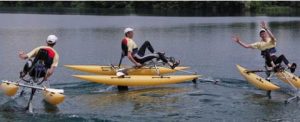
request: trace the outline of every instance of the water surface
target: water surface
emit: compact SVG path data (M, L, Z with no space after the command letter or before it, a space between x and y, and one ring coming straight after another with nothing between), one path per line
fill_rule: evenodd
M51 108L42 101L40 94L34 97L34 114L29 114L23 110L27 97L10 98L0 94L0 121L29 121L33 120L44 121L95 121L99 120L118 121L215 121L294 121L299 119L299 106L297 102L286 105L282 102L289 97L290 87L286 84L277 80L273 81L281 86L281 90L273 93L273 100L268 100L265 96L265 92L257 89L247 83L239 74L235 66L239 64L252 69L261 69L264 62L258 50L244 49L231 40L232 34L239 34L247 44L259 40L259 22L263 20L269 22L271 28L278 41L278 54L283 53L292 62L300 62L298 47L300 43L299 26L300 17L174 17L120 16L94 16L72 15L49 15L27 14L0 14L1 21L0 26L0 79L16 80L19 72L25 61L20 61L17 55L18 50L30 51L34 47L45 44L46 37L50 34L56 34L59 39L55 47L60 55L60 63L54 75L50 80L53 87L65 89L66 100L56 108ZM117 64L120 56L120 42L123 36L124 27L131 27L135 29L134 39L139 46L146 40L150 41L157 51L162 51L181 60L181 65L190 66L192 71L196 71L205 77L195 85L190 82L162 86L148 87L133 87L127 92L118 92L115 87L91 83L73 78L71 74L80 74L80 72L72 71L62 66L66 64L95 64L102 65ZM219 80L218 84L211 83L214 80ZM128 60L124 60L124 64L130 64ZM300 74L298 69L295 74Z

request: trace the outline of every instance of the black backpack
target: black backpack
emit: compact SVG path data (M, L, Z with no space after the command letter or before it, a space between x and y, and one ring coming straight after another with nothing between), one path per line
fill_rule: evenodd
M32 63L31 71L29 73L30 76L33 77L38 78L45 77L47 69L49 69L51 66L53 62L53 59L49 57L48 51L45 49L40 49L37 54Z

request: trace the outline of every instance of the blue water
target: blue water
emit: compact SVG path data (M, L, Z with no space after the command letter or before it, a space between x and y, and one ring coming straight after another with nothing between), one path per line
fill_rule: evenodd
M250 49L244 49L231 40L232 34L239 34L247 44L259 40L259 22L263 20L268 22L272 31L278 40L278 54L283 53L292 62L300 62L298 47L300 43L299 38L300 17L163 17L131 16L94 16L72 15L49 15L27 14L0 14L1 21L0 26L0 79L17 80L18 74L25 62L20 60L17 54L19 50L29 51L36 46L44 45L46 37L50 34L56 34L59 39L55 47L60 55L60 63L50 80L52 87L65 89L66 100L56 107L51 107L43 102L40 92L34 98L34 114L29 113L23 110L28 98L28 92L26 97L18 97L10 98L0 93L0 121L99 121L103 120L110 121L260 121L298 121L300 112L298 102L293 102L287 105L282 102L289 97L292 91L289 85L277 80L271 81L281 86L280 90L272 93L272 100L265 98L265 92L257 89L242 78L234 65L239 64L250 69L262 69L264 61L261 57L259 51ZM123 36L124 27L131 27L135 29L134 39L139 46L146 40L150 41L157 51L162 51L181 60L181 65L192 67L189 69L203 75L202 79L195 84L190 82L152 87L131 87L128 92L118 92L115 87L91 83L70 77L74 74L84 74L62 67L66 64L95 64L102 65L117 64L120 56L120 42ZM124 64L130 64L128 60L124 60ZM295 74L300 74L298 69ZM217 85L212 81L218 81Z

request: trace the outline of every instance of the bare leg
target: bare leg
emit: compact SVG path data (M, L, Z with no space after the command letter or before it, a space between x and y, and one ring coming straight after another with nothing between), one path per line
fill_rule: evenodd
M36 91L36 89L32 89L30 98L29 99L27 106L25 109L28 110L30 109L31 106L32 108L31 104L33 97ZM30 110L31 112L33 111L31 110Z

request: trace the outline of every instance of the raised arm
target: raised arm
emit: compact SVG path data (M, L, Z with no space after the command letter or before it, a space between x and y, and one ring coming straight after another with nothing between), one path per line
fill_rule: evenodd
M276 39L273 34L267 26L265 22L263 20L261 23L261 28L263 28L268 34L272 41L276 41Z
M234 41L240 45L245 48L249 48L253 49L253 47L249 44L245 44L247 43L242 42L239 36L236 35L232 37L233 41Z

